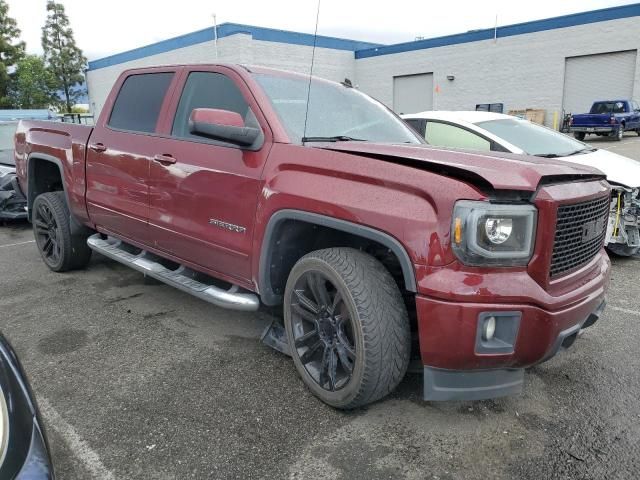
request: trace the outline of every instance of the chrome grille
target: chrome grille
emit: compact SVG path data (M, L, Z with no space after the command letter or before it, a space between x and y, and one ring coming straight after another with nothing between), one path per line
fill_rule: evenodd
M596 255L603 245L606 231L610 200L609 196L570 205L563 205L558 208L556 230L550 270L550 277L556 277L568 271L586 264Z

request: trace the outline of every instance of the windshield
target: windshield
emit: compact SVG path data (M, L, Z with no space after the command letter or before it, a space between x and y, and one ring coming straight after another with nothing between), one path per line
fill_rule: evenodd
M342 140L353 139L386 143L424 143L406 124L379 102L353 88L327 81L316 79L312 80L309 93L309 78L261 74L253 74L264 90L293 142L300 143L304 137L318 141L323 138L344 137L335 139ZM308 95L309 107L305 133L305 116Z
M0 164L14 165L13 150L14 146L13 139L17 126L17 122L0 122Z
M535 155L565 156L591 148L588 145L550 129L525 120L515 118L486 121L475 124L500 138L523 150L526 154Z

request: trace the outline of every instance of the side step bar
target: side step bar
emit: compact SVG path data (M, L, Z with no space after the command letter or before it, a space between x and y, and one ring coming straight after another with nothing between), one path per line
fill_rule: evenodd
M105 256L130 267L142 273L199 298L220 307L237 310L248 311L254 311L258 310L260 302L256 294L241 291L239 286L233 285L230 289L225 290L214 285L200 281L204 276L182 265L173 270L164 266L160 257L143 250L138 253L136 248L112 237L105 239L98 233L88 238L87 243L90 248Z

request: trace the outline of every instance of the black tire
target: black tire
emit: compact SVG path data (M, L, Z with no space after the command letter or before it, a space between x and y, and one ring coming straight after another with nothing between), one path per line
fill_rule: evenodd
M615 130L610 132L608 136L611 140L616 141L621 141L623 137L624 132L624 128L625 127L621 126L619 128Z
M339 409L353 409L381 399L395 389L406 373L411 351L411 338L408 315L400 290L388 270L373 257L351 248L330 248L309 253L297 262L290 273L285 290L284 317L288 340L295 366L308 388L325 403Z
M574 136L577 140L582 141L585 139L585 135L587 135L583 132L576 132L575 131Z
M637 129L636 132L639 137L640 135L640 129Z
M32 224L37 246L41 256L46 265L54 272L63 272L86 267L91 257L91 251L86 242L86 236L72 235L70 225L71 219L64 192L59 191L41 194L34 200L32 216Z

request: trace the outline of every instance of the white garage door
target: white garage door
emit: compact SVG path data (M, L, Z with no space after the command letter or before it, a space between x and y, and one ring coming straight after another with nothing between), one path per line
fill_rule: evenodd
M566 58L565 65L565 74L563 106L566 113L584 113L588 112L593 102L599 100L628 99L632 98L636 62L637 50Z
M416 113L433 109L433 74L429 73L394 77L393 82L393 110L399 114L405 114Z

